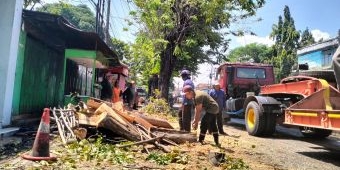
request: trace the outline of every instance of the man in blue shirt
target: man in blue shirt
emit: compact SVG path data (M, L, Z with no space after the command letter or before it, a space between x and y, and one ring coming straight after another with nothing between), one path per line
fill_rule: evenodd
M215 81L217 82L213 83L213 90L212 88L209 92L209 95L217 102L219 107L219 111L217 115L217 124L218 130L221 135L228 135L224 132L223 127L222 116L222 112L225 108L226 110L226 97L225 93L220 87L220 86L219 82Z
M191 119L192 115L193 101L192 99L187 99L184 94L183 96L183 100L182 105L178 113L179 123L180 130L183 130L189 132L191 131ZM193 82L190 77L190 72L187 70L185 69L181 71L181 74L180 74L184 82L183 83L183 87L187 86L187 85L192 87L193 90L195 87Z

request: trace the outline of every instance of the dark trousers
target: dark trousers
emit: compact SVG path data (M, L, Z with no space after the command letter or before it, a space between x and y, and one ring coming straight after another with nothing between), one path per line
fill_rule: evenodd
M182 105L183 109L180 109L178 113L179 122L180 130L183 130L189 132L191 131L191 123L192 109L193 105L189 104L187 105Z
M206 113L203 117L201 121L200 128L201 131L199 137L199 142L205 141L204 140L205 136L208 129L209 127L213 135L215 143L216 144L218 145L219 144L218 137L218 132L216 123L216 119L217 115L216 114Z
M222 115L222 111L219 111L218 115L217 113L217 123L218 131L219 133L223 133L224 132L223 127Z

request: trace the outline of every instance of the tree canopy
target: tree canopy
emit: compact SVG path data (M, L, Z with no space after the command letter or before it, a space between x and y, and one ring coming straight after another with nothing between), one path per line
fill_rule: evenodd
M251 61L257 63L271 63L272 53L272 49L262 44L253 43L245 46L239 47L236 48L230 51L225 59L226 61L237 62L249 62Z
M37 8L37 10L42 12L46 12L63 16L64 17L75 26L81 30L94 32L95 30L95 16L94 14L88 6L84 5L77 5L77 6L70 4L62 2L58 2L60 3L56 3L46 4L42 7Z
M274 57L272 62L277 69L277 79L279 80L289 75L293 64L297 62L296 52L298 47L299 47L299 40L300 36L299 31L297 31L295 27L294 20L292 17L288 6L284 6L284 13L283 18L279 15L278 22L278 23L273 25L272 30L271 36L275 41L275 43L273 47L273 53L275 57Z
M223 52L227 49L229 40L228 35L232 34L243 34L240 32L232 32L229 28L231 23L255 15L256 9L264 5L264 0L255 0L251 1L237 0L146 0L134 0L138 10L131 13L136 19L138 23L142 24L144 29L138 35L137 41L142 41L149 42L152 47L153 54L148 60L152 58L154 62L159 62L160 88L162 97L167 98L169 87L171 77L175 71L185 67L192 71L196 71L199 63L212 62L210 54L216 55Z
M303 32L302 31L301 38L299 44L299 46L300 48L305 47L307 46L315 43L315 40L312 34L307 27Z
M26 9L30 7L32 10L34 7L37 3L41 3L41 0L24 0L23 4L23 8Z

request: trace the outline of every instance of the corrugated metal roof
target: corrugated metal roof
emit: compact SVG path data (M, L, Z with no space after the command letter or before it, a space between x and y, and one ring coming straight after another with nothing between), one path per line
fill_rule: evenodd
M336 38L334 38L326 40L322 42L316 43L303 48L297 50L297 55L301 55L315 51L317 51L323 49L324 49L335 46L335 47L339 46L339 42L338 37Z
M23 10L23 18L24 28L28 35L33 37L56 49L63 50L69 48L81 49L98 51L103 52L104 56L108 57L110 62L110 66L118 66L116 65L126 66L119 61L117 54L101 39L97 33L93 32L88 32L78 29L64 18L63 16L48 13L33 11Z

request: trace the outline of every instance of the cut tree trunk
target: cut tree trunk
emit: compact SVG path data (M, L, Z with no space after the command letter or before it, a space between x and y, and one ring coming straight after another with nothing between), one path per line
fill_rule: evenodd
M196 134L186 132L182 131L180 131L172 129L156 128L152 128L150 132L156 136L160 136L165 135L164 138L167 139L168 139L178 144L182 144L187 142L192 143L197 141L197 139Z
M106 128L128 140L135 141L139 141L143 140L142 135L143 134L149 138L156 138L160 136L165 136L161 139L166 142L170 144L174 142L178 144L189 142L196 142L196 135L194 134L176 130L165 120L161 120L150 118L149 119L159 124L166 124L163 126L171 126L172 129L166 127L164 128L158 128L148 121L147 116L140 114L136 113L128 114L128 112L117 110L108 106L104 103L98 104L95 101L91 103L91 107L97 107L95 114L86 114L78 113L79 123L89 125ZM156 142L155 144L159 146L163 147L161 144Z
M136 123L140 124L148 130L149 130L149 129L154 127L151 123L144 119L140 117L134 115L130 115L124 112L121 112L117 110L113 109L114 110L121 116L128 120L131 123Z
M162 119L154 118L153 118L149 116L144 115L139 113L132 113L132 115L139 117L147 121L153 125L159 127L163 128L174 129L171 124L167 121Z
M123 123L114 118L106 112L102 112L102 113L98 115L94 114L90 115L86 115L78 112L78 116L79 124L83 125L87 125L99 127L102 127L111 131L114 133L119 135L128 140L134 141L138 141L141 140L140 134L139 133L135 126L130 123L127 121Z
M142 140L140 135L137 130L136 127L129 123L126 125L121 124L120 122L110 116L106 116L105 118L98 123L98 127L102 127L112 131L113 132L119 135L128 140L134 141L138 141Z

